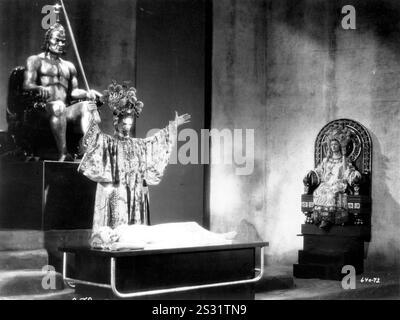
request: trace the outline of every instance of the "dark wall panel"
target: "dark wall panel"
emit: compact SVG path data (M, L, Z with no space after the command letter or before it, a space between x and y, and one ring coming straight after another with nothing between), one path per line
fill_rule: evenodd
M175 0L160 1L140 0L137 5L137 82L138 96L145 104L142 114L138 121L137 128L137 137L144 137L150 129L164 127L173 119L175 109L180 113L191 113L193 122L182 128L194 128L200 137L200 129L204 128L206 103L205 95L206 85L206 1L196 0L179 1ZM166 170L165 175L160 185L151 187L150 192L150 206L152 223L179 221L196 221L202 224L203 218L203 181L204 167L199 164L171 164ZM178 147L185 143L179 142Z

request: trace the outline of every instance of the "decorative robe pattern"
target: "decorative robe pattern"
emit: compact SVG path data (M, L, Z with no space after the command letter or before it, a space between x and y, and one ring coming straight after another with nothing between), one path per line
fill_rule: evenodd
M171 153L176 140L177 130L177 124L175 120L151 137L143 139L127 137L116 135L112 136L102 133L97 123L92 121L82 141L85 153L78 170L97 184L93 223L93 234L100 228L106 226L113 228L121 225L134 224L148 224L148 194L147 185L155 185L160 182L165 168L168 164Z
M319 180L319 185L313 194L314 202L314 213L313 218L318 222L322 220L326 220L336 224L341 224L347 222L348 217L347 208L347 197L346 190L348 185L352 185L355 178L361 176L351 163L346 164L348 169L344 170L342 159L324 158L320 165L314 170Z

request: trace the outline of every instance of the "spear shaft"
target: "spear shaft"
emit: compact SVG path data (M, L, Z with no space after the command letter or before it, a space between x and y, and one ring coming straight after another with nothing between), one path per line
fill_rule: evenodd
M76 41L74 35L67 12L65 8L63 0L60 0L64 12L67 25L71 38L72 43L75 53L78 63L84 82L85 86L87 91L90 91L90 89L86 76L83 66L80 56L77 46Z
M90 89L83 66L78 49L74 35L66 9L63 0L60 0L63 10L68 30L71 37L71 40L75 53L79 67L81 73L83 78L85 87L87 92L90 92ZM97 110L93 111L93 115L96 121L99 122L101 121Z

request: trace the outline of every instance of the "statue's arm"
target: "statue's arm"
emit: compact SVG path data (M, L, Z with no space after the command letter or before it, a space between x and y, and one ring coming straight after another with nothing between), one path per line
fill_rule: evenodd
M41 97L46 98L50 97L50 93L47 88L37 84L37 82L38 72L41 66L41 58L35 55L29 57L26 62L26 66L24 75L23 88L24 90L31 91L38 93Z
M82 89L78 88L78 84L77 73L75 66L71 63L69 63L69 68L71 76L71 98L74 100L82 99L86 99L88 98L88 94L87 91Z
M312 191L315 187L319 185L320 181L320 180L317 174L314 170L310 170L303 179L304 189L306 194L307 194Z
M303 182L305 189L305 193L308 194L311 192L321 183L323 174L323 168L325 159L314 169L309 171L306 175L303 180Z

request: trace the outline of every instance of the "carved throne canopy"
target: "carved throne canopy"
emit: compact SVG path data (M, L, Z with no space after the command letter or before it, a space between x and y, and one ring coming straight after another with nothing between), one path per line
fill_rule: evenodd
M366 128L354 120L344 119L338 119L330 122L322 128L317 137L315 143L315 154L314 163L315 167L320 164L324 157L326 157L328 148L328 134L333 128L338 127L346 128L348 130L352 133L350 142L347 144L346 156L356 167L361 173L368 176L371 174L372 166L372 145L371 138Z

